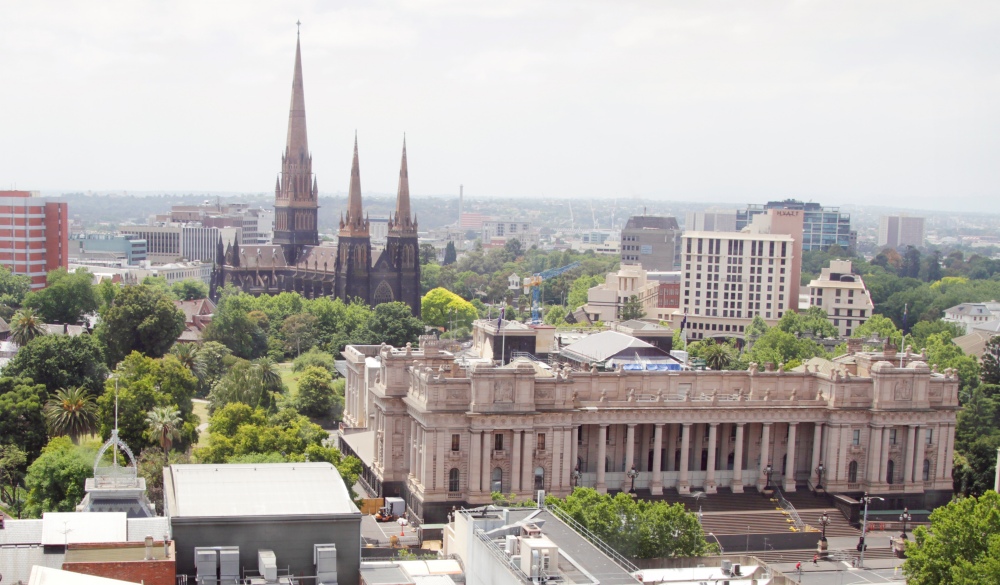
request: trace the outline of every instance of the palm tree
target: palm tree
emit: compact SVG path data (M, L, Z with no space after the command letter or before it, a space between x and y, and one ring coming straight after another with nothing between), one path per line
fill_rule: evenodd
M720 343L710 343L703 349L702 356L705 360L708 367L713 370L722 370L729 365L732 360L732 351L728 345Z
M188 343L177 343L171 348L170 353L174 356L190 371L198 378L199 382L203 380L203 375L204 369L201 362L197 358L198 349L196 345Z
M282 383L280 374L277 369L275 362L268 357L262 357L251 362L253 369L253 375L260 384L265 392L280 392Z
M47 333L41 318L34 313L31 309L24 308L14 315L10 324L11 334L11 340L17 345L22 347L34 339Z
M168 453L173 440L180 438L180 430L183 424L183 420L180 415L180 411L172 407L157 406L147 413L146 419L147 425L147 435L151 440L159 442L164 452L165 467L168 461Z
M43 412L52 435L69 435L74 444L78 444L80 436L93 433L96 429L98 416L97 407L93 398L84 387L57 390L55 396L47 401Z

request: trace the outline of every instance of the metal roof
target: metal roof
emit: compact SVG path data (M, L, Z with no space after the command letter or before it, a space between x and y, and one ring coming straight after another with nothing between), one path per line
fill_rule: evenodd
M170 491L167 506L168 513L173 518L320 515L360 515L339 473L332 464L324 462L247 464L201 464L171 465L169 469Z
M588 336L565 347L561 351L562 355L577 358L581 361L602 362L626 350L656 348L652 345L632 336L613 331L605 331Z
M59 545L81 543L118 543L127 541L127 515L123 512L48 512L43 514L41 544L46 545Z
M90 575L35 565L32 569L28 585L134 585L134 582L125 581Z

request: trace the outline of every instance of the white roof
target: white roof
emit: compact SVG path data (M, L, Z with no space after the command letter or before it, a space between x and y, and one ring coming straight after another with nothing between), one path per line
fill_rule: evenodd
M734 583L747 583L754 582L753 576L759 567L755 565L741 566L741 577L726 576L719 567L664 568L638 570L634 575L644 583L667 583L673 585L680 585L695 584L704 582L727 581ZM759 584L764 581L756 580Z
M49 512L43 514L41 544L46 545L59 545L81 543L119 543L127 541L127 514L123 512Z
M36 565L32 569L28 585L131 585L135 583L134 581L125 581L90 575Z
M361 514L353 502L339 473L333 465L325 462L300 463L244 464L191 464L170 466L172 489L168 502L170 517L217 517Z
M574 354L590 361L601 362L627 349L642 349L654 347L650 344L635 337L614 331L604 331L592 335L570 344L562 349L563 354Z

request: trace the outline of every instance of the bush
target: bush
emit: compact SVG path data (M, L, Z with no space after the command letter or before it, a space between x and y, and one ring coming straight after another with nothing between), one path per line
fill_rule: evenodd
M319 367L325 369L332 376L336 375L334 356L315 347L296 358L293 363L293 370L297 372L305 370L310 367Z

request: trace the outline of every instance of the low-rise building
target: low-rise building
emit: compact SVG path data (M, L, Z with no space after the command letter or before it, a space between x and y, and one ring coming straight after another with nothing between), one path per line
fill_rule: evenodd
M147 259L147 246L146 241L135 235L89 234L74 234L69 241L69 257L71 262L78 264L109 266L135 266L144 263Z
M622 311L626 304L634 297L647 316L654 317L658 299L659 285L657 281L649 280L646 272L641 265L628 265L622 264L617 272L607 274L605 283L588 289L588 302L583 306L591 322L601 321L606 322L618 321L622 319Z
M860 275L853 274L851 260L832 260L829 267L822 268L820 277L809 282L809 305L822 308L830 321L838 329L840 337L848 337L873 314L874 306L869 293Z
M481 228L481 237L483 245L502 245L507 241L516 239L520 241L523 251L540 244L540 232L531 222L512 218L484 219Z
M959 324L965 328L967 334L972 333L974 327L981 325L994 320L1000 319L1000 302L991 299L991 301L978 303L963 303L949 308L945 310L943 320L947 322Z

